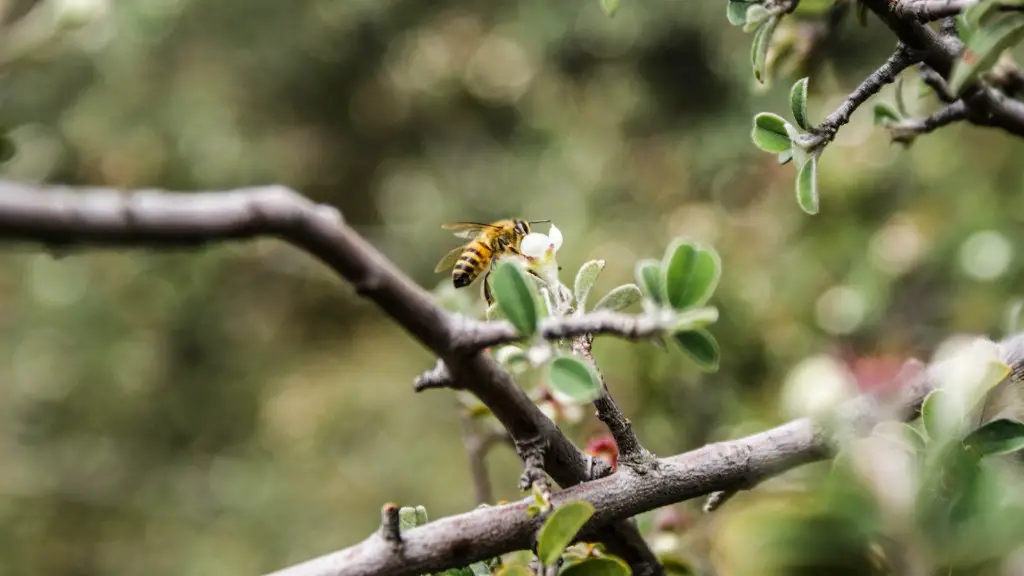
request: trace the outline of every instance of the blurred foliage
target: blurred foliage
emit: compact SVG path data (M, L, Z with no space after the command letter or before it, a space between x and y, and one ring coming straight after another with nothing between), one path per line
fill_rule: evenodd
M749 143L751 117L761 110L787 111L791 82L810 74L809 120L818 122L893 48L893 37L872 18L863 29L851 18L787 79L757 89L750 70L750 36L728 24L724 2L622 2L611 19L596 2L429 2L414 0L0 0L3 22L15 28L33 13L42 27L63 13L65 32L6 64L0 77L0 121L14 147L3 176L30 181L193 190L281 182L339 208L364 235L427 289L451 284L431 267L455 241L438 226L450 220L486 220L513 215L554 220L566 235L558 259L572 271L591 258L607 260L596 294L632 280L635 260L658 257L671 237L688 236L715 248L723 262L714 332L722 352L715 375L654 345L598 339L594 354L614 395L651 451L668 454L764 428L802 409L785 391L827 372L850 386L873 387L906 355L926 356L951 333L995 332L1024 279L1018 234L1024 215L1024 143L992 130L953 125L901 149L861 109L841 131L819 164L820 214L808 218L794 203L793 171ZM250 574L275 569L357 541L376 529L383 501L424 505L436 519L474 505L454 397L448 392L411 393L412 378L433 363L423 347L310 258L269 239L188 252L84 251L53 255L35 246L8 244L0 257L0 382L0 566L11 574ZM498 498L517 498L518 460L502 446L488 457ZM796 46L816 26L814 10L782 21ZM588 414L566 430L580 442L604 429ZM907 98L914 110L934 109L934 98L924 90ZM644 516L645 525L690 511L688 504ZM2 43L34 40L31 31L5 34ZM796 514L820 509L803 501L823 496L799 495ZM822 527L845 520L822 516Z

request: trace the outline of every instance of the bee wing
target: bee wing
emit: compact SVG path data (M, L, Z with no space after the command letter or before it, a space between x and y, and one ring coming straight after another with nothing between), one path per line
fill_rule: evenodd
M480 231L488 229L495 229L499 228L490 224L472 222L454 222L441 225L443 229L449 230L454 232L455 236L468 239L472 239L478 235Z
M450 251L439 261L435 267L434 272L438 273L450 268L454 265L465 248L465 245L461 245L454 248Z

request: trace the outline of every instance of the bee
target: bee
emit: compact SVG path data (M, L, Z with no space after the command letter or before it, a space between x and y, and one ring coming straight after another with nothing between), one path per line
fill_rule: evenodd
M469 239L468 243L455 247L442 258L435 267L435 273L452 267L452 280L455 287L461 288L469 285L484 272L484 296L489 306L493 302L488 283L488 279L491 267L498 257L507 253L521 256L520 243L525 236L530 233L532 224L549 222L549 220L528 221L516 219L502 219L489 224L472 222L454 222L441 225L443 229L451 230L457 237Z

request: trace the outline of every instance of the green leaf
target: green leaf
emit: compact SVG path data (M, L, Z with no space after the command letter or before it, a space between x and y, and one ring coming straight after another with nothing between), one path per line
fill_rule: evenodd
M703 370L707 372L715 372L719 369L720 351L718 344L714 337L704 329L676 333L673 338L683 351Z
M461 567L459 568L454 568L448 569L443 572L439 573L439 576L477 576L475 570L471 567ZM490 574L489 569L485 574Z
M1016 420L1006 419L997 419L987 423L970 433L963 441L965 448L985 456L990 455L999 455L1011 453L1024 449L1024 423Z
M965 88L972 83L977 76L992 67L1005 50L1012 47L1024 39L1024 15L1015 13L1001 17L989 26L985 26L972 34L963 51L954 64L949 83L949 89L955 95L960 96Z
M581 562L568 567L560 572L560 576L628 576L632 573L629 567L619 559L609 556L590 558Z
M765 83L766 77L766 64L767 54L772 38L780 20L779 16L775 15L771 17L755 32L752 49L752 60L753 72L756 80L760 83Z
M524 338L532 336L536 332L539 315L537 297L532 283L518 266L509 261L500 261L491 272L490 278L492 294L505 317L515 326L519 334Z
M518 564L507 564L500 567L495 574L497 576L535 576L534 572L525 566Z
M424 525L428 523L428 517L427 512L424 506L420 505L415 507L415 511L417 526Z
M686 239L677 239L667 248L662 267L662 284L666 302L676 309L681 310L704 304L708 301L716 288L721 274L721 260L717 253L712 249L701 246Z
M719 310L715 307L711 306L689 309L677 315L674 328L674 332L685 332L703 328L717 321L719 317Z
M582 265L576 276L574 284L574 295L576 302L576 310L583 311L590 291L598 276L606 264L604 260L591 260Z
M796 181L796 195L799 206L806 213L812 215L817 214L819 210L819 198L817 186L817 154L810 157L800 169Z
M996 0L981 0L968 6L961 12L960 23L972 32L977 30L990 21L992 17L997 15L1000 3Z
M601 0L601 6L606 15L610 17L614 16L620 5L620 0Z
M900 122L902 118L898 112L890 105L883 103L875 103L873 110L873 121L875 125L886 125Z
M805 130L810 130L810 125L807 114L807 96L808 78L804 77L793 84L790 94L790 102L793 115L796 122L799 127Z
M399 524L400 530L407 530L427 523L427 517L425 507L421 506L414 507L401 507L399 510Z
M746 20L746 14L748 9L752 3L748 1L740 0L729 0L727 4L727 16L729 23L735 26L741 26L745 24Z
M639 287L634 284L627 284L616 287L609 292L594 306L593 310L606 309L614 311L618 311L623 309L642 299L642 294Z
M635 276L646 297L658 304L664 303L661 281L661 275L660 262L653 259L644 259L637 262L635 269Z
M491 576L492 572L485 562L476 562L470 566L471 571L473 576Z
M778 154L778 161L779 165L784 165L792 161L793 157L793 150L792 148Z
M755 145L763 151L775 153L782 153L791 149L792 142L786 128L786 121L778 115L766 112L762 112L754 116L751 138Z
M933 441L940 441L945 437L946 421L949 417L952 406L949 405L952 401L949 393L941 389L936 389L929 393L922 404L921 415L923 425L928 437Z
M537 556L544 566L550 566L554 565L562 553L583 526L591 517L595 511L593 505L585 501L578 500L566 502L554 509L539 531L537 543Z
M903 117L907 117L910 116L905 101L903 92L904 82L904 75L900 74L896 79L894 89L894 95L897 112Z
M872 431L872 435L888 439L898 443L916 453L923 451L926 447L926 439L914 428L905 423L896 421L883 421L875 426Z
M751 4L748 8L745 15L745 20L743 28L744 32L749 32L753 31L770 17L771 17L771 12L763 6L759 4Z
M586 364L572 356L561 356L556 358L548 365L547 384L553 390L572 399L576 403L583 404L596 400L602 392L601 385L596 375Z

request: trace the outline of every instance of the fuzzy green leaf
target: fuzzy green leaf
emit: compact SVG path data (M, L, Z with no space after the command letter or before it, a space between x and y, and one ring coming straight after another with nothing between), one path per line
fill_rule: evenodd
M966 28L971 32L976 31L986 24L991 21L992 17L998 15L998 10L1001 3L997 0L981 0L968 6L961 12L960 23L962 28Z
M641 300L643 296L639 287L634 284L625 284L615 288L602 297L594 307L593 310L606 309L614 311L619 311Z
M745 16L745 22L743 28L744 32L749 32L753 31L764 22L771 17L771 12L763 6L759 4L753 4L748 7Z
M762 112L754 116L751 138L755 145L763 151L775 153L782 153L791 149L792 143L786 127L786 121L778 115L766 112Z
M614 16L618 9L620 4L620 0L601 0L601 6L606 15L610 17Z
M727 16L729 23L735 26L742 26L746 21L746 14L748 9L752 4L752 2L744 0L729 0L727 3Z
M645 296L655 303L660 304L664 303L663 292L661 282L661 275L660 262L653 259L644 259L637 262L635 269L635 275L637 282L642 289Z
M812 215L817 214L819 210L819 198L817 184L817 155L812 155L800 169L796 181L796 195L799 206L806 213Z
M962 53L954 64L949 83L949 89L955 95L961 95L965 88L973 82L977 76L991 68L1005 50L1014 46L1024 38L1024 15L1015 13L1003 16L990 25L985 26L972 33Z
M586 301L590 291L598 276L606 264L604 260L591 260L582 265L576 276L574 284L574 295L576 302L576 308L581 311L585 310Z
M535 576L534 572L525 566L518 564L505 564L498 568L495 576Z
M970 433L964 440L964 446L969 450L985 456L990 455L999 455L1011 453L1024 449L1024 423L1016 420L1006 419L997 419L987 423Z
M628 576L632 573L629 567L620 560L614 557L607 556L603 557L588 558L582 562L575 564L564 569L560 572L560 576Z
M719 369L720 357L720 351L717 341L710 333L703 329L693 330L693 331L678 332L672 337L683 351L703 370L707 372L715 372Z
M539 316L537 297L534 291L534 284L526 277L526 273L516 265L508 261L501 261L495 267L490 276L492 294L504 316L515 326L519 334L524 338L532 336L536 332Z
M933 441L940 441L945 435L946 424L945 420L949 417L950 409L948 405L952 401L949 393L941 389L936 389L929 393L926 397L922 405L921 416L924 428L929 438Z
M788 163L793 160L793 150L792 148L778 154L777 158L779 165L784 165Z
M767 76L767 70L766 66L767 54L775 31L780 20L779 16L773 15L759 27L755 33L754 38L754 43L752 47L752 60L753 72L756 80L760 83L765 83Z
M890 105L883 103L876 103L873 108L873 121L875 125L886 125L899 122L902 118L898 112Z
M553 510L538 533L537 546L537 556L544 566L550 566L554 565L565 549L583 526L588 521L595 511L593 505L585 501L577 500L564 503Z
M561 356L556 358L548 365L547 384L553 390L572 399L576 403L583 404L596 400L602 392L601 385L596 375L586 364L572 356Z
M796 122L799 127L805 130L810 130L810 124L807 113L807 102L808 78L804 77L793 84L790 94L790 102L793 115Z
M717 286L721 272L721 259L714 250L682 238L674 241L667 249L662 266L662 284L665 301L675 309L681 310L704 304L711 296Z

